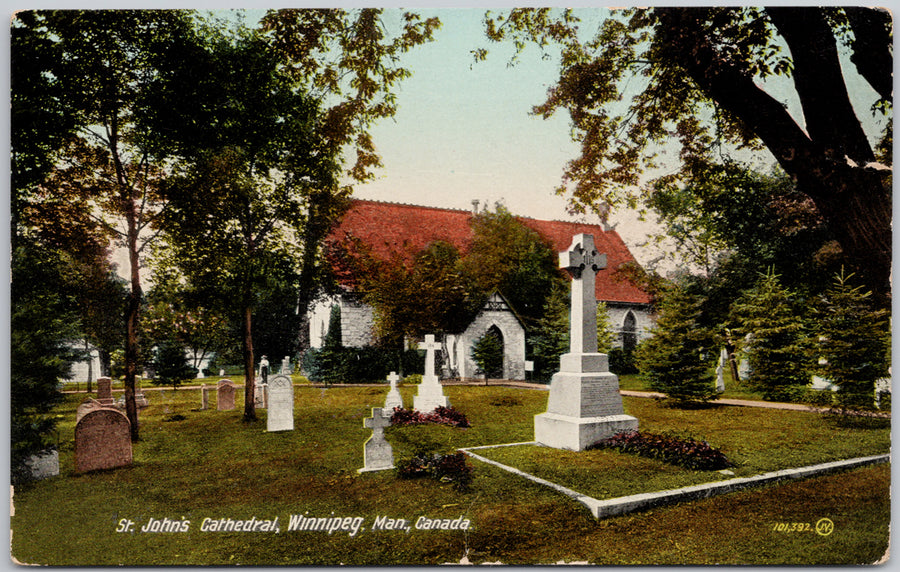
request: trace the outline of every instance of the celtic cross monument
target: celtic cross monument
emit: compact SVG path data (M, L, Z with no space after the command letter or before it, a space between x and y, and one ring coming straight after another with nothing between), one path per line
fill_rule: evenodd
M574 235L572 245L560 255L560 266L572 276L570 315L570 350L560 358L560 371L552 376L547 412L535 416L535 442L551 447L579 451L595 442L621 431L637 429L638 420L624 413L617 376L608 370L608 356L597 352L597 333L595 279L596 272L606 267L606 254L597 254L592 234Z

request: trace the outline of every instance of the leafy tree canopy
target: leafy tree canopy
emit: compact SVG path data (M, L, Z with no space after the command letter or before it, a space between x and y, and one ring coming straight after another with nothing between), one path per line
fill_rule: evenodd
M878 134L866 134L856 112L887 115L885 134L889 136L891 124L892 33L890 13L879 9L823 7L713 7L691 8L660 7L617 11L594 27L573 10L515 9L501 15L486 15L486 33L492 41L512 40L520 51L530 42L547 49L553 44L559 48L561 75L535 113L548 117L565 108L571 117L573 138L581 145L581 155L568 164L559 193L570 195L573 209L605 213L609 207L636 206L658 184L685 184L708 174L708 166L728 157L774 159L796 182L798 191L809 197L843 249L877 292L888 294L891 256L890 156L884 144L874 147ZM878 94L873 110L855 108L843 76L839 55L847 52L856 69ZM771 86L789 83L800 101L803 119L791 115ZM677 147L677 165L672 173L669 157L673 145ZM478 50L475 57L484 58L487 52ZM756 154L766 148L771 156Z

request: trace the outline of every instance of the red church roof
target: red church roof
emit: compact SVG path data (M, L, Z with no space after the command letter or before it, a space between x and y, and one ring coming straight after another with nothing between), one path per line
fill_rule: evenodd
M353 204L340 223L332 232L328 240L338 243L353 237L366 245L376 257L386 259L394 255L406 257L422 250L434 241L439 240L452 244L463 254L469 250L473 236L470 221L474 213L468 211L364 200L353 200ZM621 265L635 260L616 231L606 231L599 225L558 221L548 221L517 217L522 223L536 231L550 241L557 252L565 250L571 245L574 234L593 234L597 251L607 255L607 267L596 274L596 299L609 302L650 303L650 296L630 281L615 275Z

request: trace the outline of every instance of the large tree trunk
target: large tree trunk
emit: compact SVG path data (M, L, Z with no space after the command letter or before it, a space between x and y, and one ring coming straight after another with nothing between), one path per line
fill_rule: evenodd
M242 350L244 362L245 380L245 399L243 420L248 422L257 420L255 409L255 380L254 357L252 335L252 310L248 303L242 310L242 331L243 335L242 344Z
M706 9L662 9L659 31L682 67L705 93L723 109L738 119L764 143L784 170L796 180L798 189L813 200L850 261L871 289L885 299L890 297L891 243L891 196L888 183L889 171L874 164L874 154L856 116L843 79L834 35L820 9L803 8L768 8L767 13L789 46L794 63L793 78L802 107L805 126L801 127L780 102L754 83L753 76L739 64L721 56L705 23Z
M131 424L131 437L133 442L139 441L139 432L137 410L135 399L136 380L139 355L138 337L139 325L139 314L142 295L139 272L139 262L137 244L138 235L134 202L132 199L126 214L128 225L128 247L130 263L131 291L128 297L125 317L126 329L125 345L124 349L125 357L125 397L126 415Z

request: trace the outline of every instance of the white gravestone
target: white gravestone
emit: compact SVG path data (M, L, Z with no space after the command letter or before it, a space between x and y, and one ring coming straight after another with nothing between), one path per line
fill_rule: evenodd
M264 409L268 407L268 383L256 383L254 387L254 406L257 408L262 408Z
M443 393L443 389L439 382L438 378L435 374L435 350L440 348L440 344L435 342L434 335L429 334L425 336L425 342L419 345L419 349L426 349L425 372L417 394L414 398L414 409L424 413L429 413L433 411L438 407L449 407L449 400Z
M268 407L267 428L268 432L281 431L294 431L294 399L293 384L290 378L284 375L276 375L268 382L268 396L269 400Z
M570 319L570 351L560 357L560 370L552 377L546 412L535 416L535 441L546 446L577 451L581 451L593 443L622 431L637 429L638 420L624 413L617 376L608 370L608 356L597 352L597 336L595 280L596 271L606 267L606 255L599 255L595 249L592 234L574 235L572 244L567 251L560 253L560 266L572 275Z
M403 402L402 397L397 387L397 382L399 381L399 377L393 370L388 377L390 384L390 389L386 397L384 408L382 410L382 414L387 418L391 418L395 408L403 408Z
M279 372L283 375L292 375L292 369L289 356L285 356L283 360L281 366L281 372Z
M202 384L200 389L201 393L201 405L200 410L207 410L209 406L209 388L206 384Z
M372 417L364 419L364 426L373 430L373 435L364 443L364 468L358 469L358 473L373 471L393 469L393 458L392 447L386 440L384 434L384 429L390 425L390 421L383 416L381 408L372 408Z

